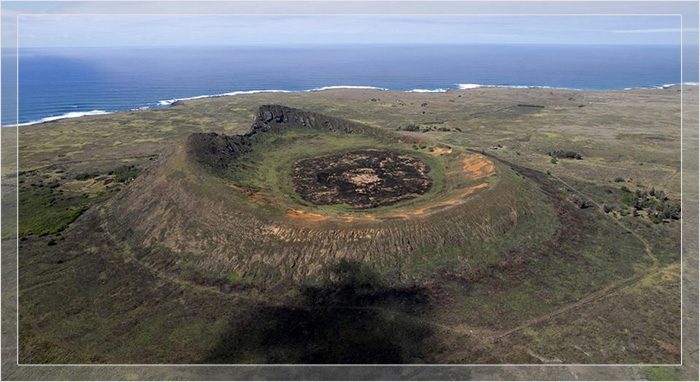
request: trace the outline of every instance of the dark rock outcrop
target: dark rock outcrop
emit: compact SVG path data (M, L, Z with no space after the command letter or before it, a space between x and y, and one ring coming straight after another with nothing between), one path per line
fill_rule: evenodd
M249 136L259 132L276 131L287 128L307 128L324 131L333 132L364 134L382 134L381 130L359 123L326 115L278 105L264 105L259 108L250 132L245 135Z
M240 135L230 136L217 134L218 133L196 133L189 136L187 140L187 147L188 153L200 163L216 171L220 171L228 169L233 161L252 151L252 143L248 136L244 135Z
M386 138L392 137L386 132L377 128L351 121L279 105L263 105L258 110L250 130L246 134L230 136L214 133L194 133L187 138L187 149L189 154L202 164L217 172L225 171L231 167L233 163L242 156L251 152L259 134L266 133L278 133L286 129L303 128L327 132L347 134L364 134Z

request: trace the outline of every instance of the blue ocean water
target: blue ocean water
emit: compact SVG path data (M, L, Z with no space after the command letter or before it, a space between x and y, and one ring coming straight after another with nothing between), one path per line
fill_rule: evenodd
M681 83L680 46L506 45L356 45L348 46L192 47L19 49L19 118L15 114L15 83L4 79L14 77L16 54L3 51L3 84L2 125L29 123L57 118L143 108L163 107L173 100L207 95L262 90L306 91L331 86L370 86L402 91L450 89L488 85L509 86L539 86L596 90L652 87ZM698 82L698 52L697 47L685 48L683 82Z

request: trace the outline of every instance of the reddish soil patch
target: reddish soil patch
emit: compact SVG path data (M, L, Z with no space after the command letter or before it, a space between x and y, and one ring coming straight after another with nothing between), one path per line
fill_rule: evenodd
M466 156L463 160L463 170L465 174L468 178L473 180L482 179L487 177L491 175L495 172L495 167L493 163L480 154L471 154Z

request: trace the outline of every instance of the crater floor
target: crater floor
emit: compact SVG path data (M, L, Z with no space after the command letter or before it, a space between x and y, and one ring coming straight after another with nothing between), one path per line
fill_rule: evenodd
M366 209L389 205L405 200L412 199L429 191L432 186L432 179L428 176L429 168L423 161L410 155L386 150L361 150L300 160L295 163L292 176L295 190L303 199L317 205L328 205L345 204L360 209Z

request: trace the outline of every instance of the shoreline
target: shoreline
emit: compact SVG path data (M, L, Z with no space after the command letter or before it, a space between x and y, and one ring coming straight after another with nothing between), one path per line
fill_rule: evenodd
M99 115L106 115L118 113L145 110L159 110L169 107L178 102L192 100L233 96L272 93L303 93L318 92L330 90L372 90L409 93L445 93L458 90L491 89L495 88L502 89L544 89L578 91L589 91L593 92L604 91L654 90L662 90L677 86L698 86L699 82L684 82L675 84L653 85L642 87L630 87L619 89L586 89L537 85L509 85L463 84L456 84L454 88L417 89L407 90L397 90L373 86L335 85L303 90L264 89L260 90L237 91L215 94L209 94L161 100L156 102L156 107L144 106L128 109L110 111L104 110L74 111L59 115L45 117L41 119L32 121L4 125L0 127L20 127L36 125L67 119L71 119Z

